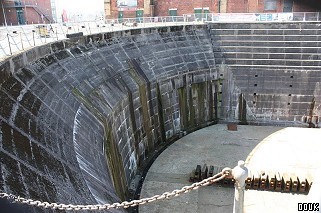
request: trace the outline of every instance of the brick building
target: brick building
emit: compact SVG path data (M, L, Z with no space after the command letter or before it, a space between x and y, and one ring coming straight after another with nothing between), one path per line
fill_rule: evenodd
M185 14L202 13L253 13L276 12L312 12L320 10L320 7L315 6L319 4L319 0L104 0L106 19L115 18L132 18L144 16L180 16Z
M7 22L7 25L17 25L37 23L49 23L53 22L51 4L51 0L0 0L1 3L0 7L0 24L4 26Z
M106 19L115 18L121 19L124 18L130 18L148 16L154 16L154 7L153 3L155 3L151 0L104 0L104 5L105 15Z

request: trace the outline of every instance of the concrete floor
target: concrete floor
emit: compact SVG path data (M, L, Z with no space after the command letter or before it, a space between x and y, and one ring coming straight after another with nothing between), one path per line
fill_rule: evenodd
M272 127L266 126L238 126L238 131L228 131L225 125L221 124L208 127L192 133L177 141L163 152L155 161L149 171L144 182L141 193L141 198L150 197L154 195L180 188L191 183L188 182L189 173L195 168L197 164L203 164L234 168L238 160L246 160L246 165L249 169L250 173L254 173L264 171L268 173L278 172L307 177L313 181L313 174L320 169L321 159L319 152L321 145L318 140L321 136L321 129ZM233 210L233 203L234 189L226 188L222 188L215 186L206 186L187 194L178 197L143 205L139 207L139 213L146 213L155 212L162 213L168 212L181 213L194 212L203 213L231 213ZM247 190L245 193L244 212L249 213L262 213L285 212L290 213L297 212L298 202L307 202L308 196L297 194L262 191Z
M225 124L219 124L202 129L192 133L180 139L165 150L156 160L151 167L144 182L141 193L141 198L150 197L167 191L169 192L175 189L179 189L186 185L191 185L188 181L189 173L199 164L213 165L223 167L233 167L237 165L237 160L246 160L250 153L254 156L251 152L258 144L270 135L286 128L282 127L256 126L238 126L238 131L228 131ZM222 188L214 186L207 186L175 198L143 205L139 206L139 212L144 213L156 212L161 213L169 212L174 213L179 213L196 212L203 213L207 212L216 213L231 213L233 208L234 188ZM253 206L253 199L250 199L248 205Z
M315 184L317 179L314 176L319 174L321 167L321 159L320 154L321 146L320 142L321 134L321 129L296 128L288 127L276 132L265 139L251 152L246 161L247 166L252 173L263 171L268 174L272 174L276 172L280 172L281 176L289 175L290 177L294 176L303 177L314 182L313 186L317 186ZM306 202L310 202L315 199L319 200L320 192L317 196L295 194L248 190L245 193L245 197L244 206L247 213L253 213L258 212L262 213L279 212L283 212L290 213L297 212L298 203Z

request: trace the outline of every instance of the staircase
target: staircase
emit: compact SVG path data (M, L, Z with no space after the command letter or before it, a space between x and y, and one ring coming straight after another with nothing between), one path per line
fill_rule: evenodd
M49 23L55 22L54 21L51 15L47 15L36 5L31 5L32 8L41 16L41 15L46 19L50 22Z

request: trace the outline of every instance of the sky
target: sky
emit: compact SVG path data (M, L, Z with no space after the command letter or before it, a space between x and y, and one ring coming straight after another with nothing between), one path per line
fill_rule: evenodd
M104 0L55 0L56 2L58 21L61 17L61 16L63 9L65 9L67 13L68 19L78 19L83 20L91 18L95 18L95 15L100 16L104 14L104 3L103 5Z

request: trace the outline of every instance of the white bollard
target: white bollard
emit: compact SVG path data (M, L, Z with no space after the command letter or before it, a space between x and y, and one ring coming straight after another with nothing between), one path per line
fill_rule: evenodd
M244 201L245 179L246 180L248 176L248 170L244 165L244 161L240 160L239 162L238 160L238 165L232 169L232 175L235 180L235 193L234 200L233 213L243 213Z

